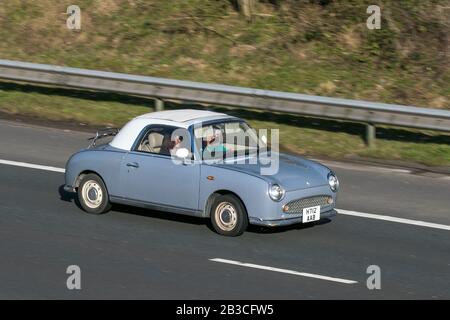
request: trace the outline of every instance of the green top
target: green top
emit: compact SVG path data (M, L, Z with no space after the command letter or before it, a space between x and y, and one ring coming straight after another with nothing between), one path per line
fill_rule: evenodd
M218 145L209 145L204 149L206 150L210 153L215 152L221 152L226 153L227 151L226 147L222 144Z

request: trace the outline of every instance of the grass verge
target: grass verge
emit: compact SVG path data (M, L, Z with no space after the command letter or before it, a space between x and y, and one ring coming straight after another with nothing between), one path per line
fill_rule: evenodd
M450 166L450 135L434 132L384 127L377 128L377 136L376 145L370 148L366 147L364 141L365 128L363 124L306 117L295 115L220 107L207 107L212 110L231 114L244 118L255 128L279 129L282 149L309 156L339 159L359 158L357 157L413 162L431 166ZM0 111L12 115L24 115L46 120L72 122L92 126L111 126L120 127L133 117L145 113L154 111L154 105L153 100L145 98L118 94L36 86L23 84L0 82ZM206 108L201 106L185 106L174 103L166 103L166 109L181 108Z

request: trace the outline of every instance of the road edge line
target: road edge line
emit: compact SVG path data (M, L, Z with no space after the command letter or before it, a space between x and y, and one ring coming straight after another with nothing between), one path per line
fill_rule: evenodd
M448 225L441 224L422 221L404 218L400 218L391 216L366 213L341 209L336 209L339 214L353 216L366 218L386 221L418 226L438 229L450 231L450 226Z

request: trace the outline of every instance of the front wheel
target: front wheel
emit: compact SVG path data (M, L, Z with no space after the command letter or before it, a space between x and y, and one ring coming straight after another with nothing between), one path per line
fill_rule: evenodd
M245 209L241 201L236 197L232 195L222 195L217 197L216 197L211 208L210 216L212 225L216 232L225 236L239 236L247 229L248 223L248 217Z
M80 204L84 210L88 213L95 214L101 214L107 212L111 207L109 200L108 192L104 183L102 179L98 175L94 174L87 174L82 177L78 190L78 197Z

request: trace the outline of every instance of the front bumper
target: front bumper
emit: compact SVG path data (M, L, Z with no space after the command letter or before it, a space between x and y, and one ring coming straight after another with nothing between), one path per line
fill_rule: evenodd
M253 224L274 226L283 225L287 225L302 222L302 212L301 208L294 208L294 212L284 212L283 207L287 204L296 206L290 202L318 196L329 196L333 198L333 203L329 205L325 205L321 204L321 217L325 218L333 215L332 209L335 209L337 197L337 193L333 193L328 185L323 186L314 187L303 189L287 191L283 199L278 202L271 200L268 195L262 199L256 199L251 202L247 201L245 202L250 223ZM314 206L317 204L311 203L310 206Z
M300 218L298 215L294 218L288 218L273 220L265 220L257 218L252 217L250 218L249 219L250 224L270 227L285 226L300 223L302 223L302 217L300 214ZM337 213L336 209L332 209L322 213L321 211L320 216L320 220L318 221L328 218L330 218L336 215Z

